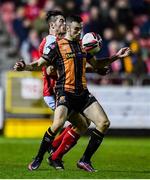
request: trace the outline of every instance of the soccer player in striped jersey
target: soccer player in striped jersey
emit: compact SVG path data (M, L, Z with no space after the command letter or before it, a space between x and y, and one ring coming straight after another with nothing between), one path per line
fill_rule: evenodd
M86 121L83 121L83 118L82 120L83 122L84 123L80 122L80 127L82 127L82 129L77 129L67 122L62 133L57 136L54 140L52 144L52 148L49 149L53 150L53 151L57 149L58 150L54 152L56 153L52 156L54 157L54 155L57 157L59 156L59 160L61 155L61 158L68 150L69 152L70 147L73 147L76 143L80 136L81 132L81 130L83 134L87 128L89 125L90 124ZM44 100L48 106L49 107L53 110L55 109L55 100L54 89L55 83L56 77L57 79L55 72L53 75L52 72L49 76L49 71L47 74L47 69L52 68L52 66L47 67L49 68L44 67L42 68L43 76L43 81L44 83L43 88L43 92ZM51 44L51 43L56 41L56 35L54 36L52 31L49 31L52 33L45 38L44 38L40 45L39 50L40 57L42 55L44 47L45 47L46 43ZM74 117L75 119L79 121L82 117L81 116L79 117L75 114L70 117L71 118L70 120ZM34 164L30 164L29 167L30 170L37 169L38 166L34 166ZM48 16L57 16L58 12L57 13L51 12L51 15ZM58 165L61 163L57 164L56 165L55 169L59 169L62 167ZM86 124L84 126L83 123ZM66 151L66 147L67 145L67 149Z
M81 133L84 133L88 126L89 126L89 122L81 115L79 115L72 113L70 116L69 120L73 122L74 125L74 121L71 120L75 117L76 120L74 128L71 124L65 128L63 132L54 140L51 148L49 149L54 149L56 150L54 156L59 157L64 155L67 151L74 146L79 138ZM65 32L66 32L65 25L65 19L63 13L59 11L50 11L47 13L47 17L46 19L49 25L49 35L44 38L41 43L39 47L39 55L41 56L46 49L48 45L53 44L56 40L57 39L61 39ZM53 110L55 109L55 105L54 88L55 83L56 75L50 75L47 72L51 66L48 67L48 69L46 66L42 67L43 77L43 92L44 100L49 107ZM35 162L34 160L31 164L30 163L28 168L31 170L35 170L40 166L42 159L39 159L41 160L35 158ZM58 165L58 163L56 164L58 169L62 167L64 167L63 166L60 160ZM23 60L22 62L19 63L23 63Z
M58 136L55 139L52 144L53 150L56 150L53 155L53 159L59 159L57 158L61 159L62 157L68 150L69 152L70 147L73 147L76 143L81 133L80 131L78 134L78 130L76 128L72 128L72 127L71 123L70 125L66 127L62 133ZM49 66L48 68L44 67L42 68L43 74L43 82L44 80L43 93L44 99L47 105L53 110L55 109L54 89L55 81L54 79L56 79L55 74L52 75L52 74L47 73L47 69L48 69L53 66ZM56 41L56 39L61 39L64 34L65 30L64 28L60 31L57 30L57 28L60 29L60 25L62 25L62 18L61 21L55 21L55 26L52 30L52 27L49 28L50 34L46 37L44 38L40 45L39 50L39 54L40 56L43 54L44 48L48 44L50 44ZM49 19L53 20L55 15L55 17L60 17L57 15L62 15L62 13L58 11L49 11L47 14L47 21L49 21ZM98 72L101 74L105 75L107 71L107 67L106 69L102 69ZM84 124L84 128L83 130L82 128L82 132L83 134L85 130L84 129L87 128L89 124L87 121L83 123L87 125L85 126ZM86 67L86 71L90 72L94 70L90 68L92 67L88 67L87 69ZM78 119L82 117L78 117L74 115L74 119ZM75 137L72 141L72 136L70 136L74 134ZM83 128L83 124L80 123L80 127L81 125ZM32 170L32 166L29 166L31 170ZM66 150L66 145L67 147L67 151ZM56 168L59 168L57 165ZM75 133L77 130L77 134ZM60 34L57 33L60 32Z
M21 67L18 64L14 67L16 70L21 69L26 69L24 70L40 68L46 64L50 65L52 64L57 70L58 77L55 90L56 90L56 99L57 103L54 115L54 120L52 126L45 133L38 153L36 158L42 159L45 153L51 145L58 130L62 125L67 117L68 114L72 109L83 114L87 118L94 122L96 127L93 132L85 153L84 154L84 158L80 160L80 163L78 163L78 167L91 172L95 171L90 162L92 156L100 145L103 139L104 135L107 130L109 126L109 122L108 118L103 109L92 94L90 94L87 88L85 74L85 66L87 61L95 68L102 68L110 64L116 60L124 57L128 56L130 52L130 48L121 48L114 57L106 58L100 61L96 61L94 57L87 55L80 45L79 41L79 37L81 32L82 26L82 21L79 17L73 16L67 17L67 32L64 38L56 43L50 44L47 49L39 60L35 62L28 65ZM52 156L51 163L53 164L55 161Z

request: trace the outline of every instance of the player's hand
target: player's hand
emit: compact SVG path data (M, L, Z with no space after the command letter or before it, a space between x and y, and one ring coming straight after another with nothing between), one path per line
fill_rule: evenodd
M26 65L24 61L23 60L19 60L21 61L16 62L13 68L14 71L24 71Z
M48 66L46 69L46 73L49 75L54 76L52 75L56 75L56 71L54 67L52 66Z
M95 69L95 72L99 74L100 75L104 76L110 73L110 71L109 67L105 67L101 69L99 68Z
M52 66L48 66L46 69L46 73L49 75L52 75L50 74L54 72L54 67Z
M116 54L117 57L118 55L118 58L123 58L129 56L131 53L131 51L129 47L123 47L125 48L121 48Z

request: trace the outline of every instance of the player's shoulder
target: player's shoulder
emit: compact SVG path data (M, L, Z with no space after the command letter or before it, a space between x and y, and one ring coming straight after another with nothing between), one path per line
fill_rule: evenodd
M48 45L52 44L56 42L56 37L53 35L47 35L47 36L43 38L41 42L39 47L41 48L41 46L43 50L44 46L50 46Z
M51 51L55 49L57 45L56 37L53 35L49 35L45 37L45 44L43 49L43 53L46 54L47 54Z
M52 35L47 35L45 38L46 44L51 44L56 42L56 36Z

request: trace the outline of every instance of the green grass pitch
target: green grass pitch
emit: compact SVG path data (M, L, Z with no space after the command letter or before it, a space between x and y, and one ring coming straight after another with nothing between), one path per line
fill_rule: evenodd
M0 137L0 179L7 179L11 178L16 179L116 179L127 179L136 179L141 178L150 179L150 138L124 138L106 137L100 149L96 153L92 159L94 167L95 167L100 171L93 173L89 173L82 170L76 168L76 163L82 154L87 144L88 140L87 138L81 138L76 146L64 157L65 169L64 171L57 171L51 167L47 164L46 159L49 155L46 155L41 166L38 170L31 172L27 170L27 165L35 155L40 143L40 139L9 139Z

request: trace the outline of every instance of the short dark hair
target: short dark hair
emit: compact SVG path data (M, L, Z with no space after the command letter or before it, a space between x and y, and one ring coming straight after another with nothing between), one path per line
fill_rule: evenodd
M66 19L66 23L71 23L75 21L76 22L81 23L83 21L81 17L76 15L69 15L71 16L67 16Z
M63 13L61 11L55 10L53 11L48 11L46 15L46 21L47 23L52 22L53 22L57 19L55 17L59 15L61 15L65 17Z

